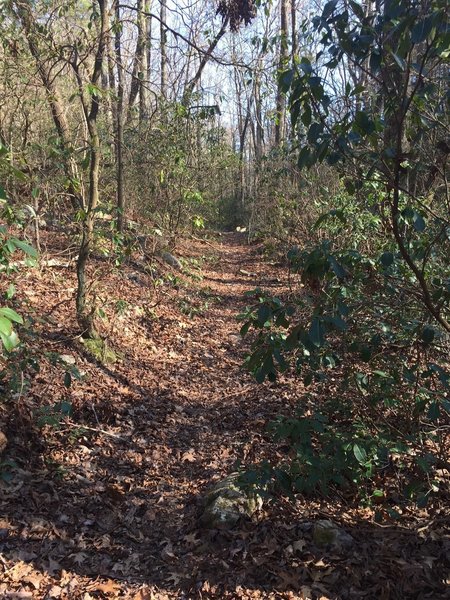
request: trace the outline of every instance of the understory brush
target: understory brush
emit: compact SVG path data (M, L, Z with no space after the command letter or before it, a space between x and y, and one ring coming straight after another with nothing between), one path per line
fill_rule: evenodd
M357 3L346 4L333 0L303 29L321 48L314 57L306 54L279 74L280 85L288 96L291 119L297 136L295 149L297 161L291 172L317 185L317 169L328 169L335 193L314 195L314 206L321 208L315 222L287 253L291 268L300 278L295 299L289 304L257 291L255 303L243 314L242 333L257 330L246 365L259 381L275 381L278 373L293 368L315 395L313 403L305 393L300 399L298 415L279 419L271 428L276 438L288 443L289 459L268 469L287 493L327 491L331 485L379 506L378 515L412 500L422 506L435 493L446 493L450 472L449 451L450 401L449 339L450 335L450 241L447 126L448 52L448 11L444 1L435 0L429 5L396 2L363 11ZM341 74L351 64L357 66L365 76L343 83ZM313 213L304 216L308 224Z
M449 341L446 333L430 316L414 289L414 284L406 266L385 231L383 219L370 203L353 218L356 200L342 194L336 200L335 208L324 213L315 224L318 241L302 248L294 247L287 253L291 270L298 275L297 290L289 301L268 295L258 288L248 295L252 301L241 315L243 336L253 331L250 353L245 364L261 384L266 378L275 383L278 373L301 378L305 389L294 415L280 417L268 426L274 439L288 449L286 460L260 465L253 473L253 480L265 484L272 479L284 493L327 494L332 488L349 497L358 497L363 503L376 506L377 518L395 516L411 501L423 506L434 493L445 492L449 476L450 374L448 359ZM444 311L450 298L450 281L445 278L446 263L444 255L436 252L433 263L434 280ZM405 202L403 227L416 233ZM435 234L431 227L427 234L431 239Z

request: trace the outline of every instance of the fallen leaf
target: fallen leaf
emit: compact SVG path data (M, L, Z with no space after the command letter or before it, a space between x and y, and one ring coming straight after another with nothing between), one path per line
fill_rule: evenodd
M202 541L198 538L197 537L197 533L190 533L192 534L188 534L183 537L183 540L189 544L194 545L196 545L200 543Z
M181 458L182 462L195 462L196 460L195 455L195 451L192 449L190 449L190 450L184 453Z
M313 593L311 588L307 586L302 586L300 589L300 596L301 600L312 600L313 598Z
M281 580L281 585L284 590L289 589L295 589L295 590L299 589L300 583L300 575L295 573L282 571L284 572L278 573L278 576Z
M59 598L61 597L62 589L62 588L56 585L53 585L47 593L45 597L46 599Z
M38 590L44 578L42 574L36 572L35 574L31 574L27 576L22 578L22 582L31 584L36 590Z
M156 511L153 510L153 509L149 509L144 513L143 518L144 519L151 522L155 520L156 518Z
M168 542L164 547L161 553L161 555L162 559L167 561L167 560L171 561L176 559L177 558L173 551L173 547L171 542Z
M60 573L62 568L60 564L56 561L50 557L49 556L48 565L46 569L47 571L50 575L55 575Z
M294 551L302 552L307 545L307 544L306 540L302 539L300 539L298 540L293 542L292 547Z
M133 600L153 600L155 599L155 595L153 593L151 589L149 589L146 585L139 590L137 592L133 597Z
M69 558L72 558L73 562L76 564L80 565L85 561L88 556L87 554L82 552L77 552L79 553L76 553L69 555Z
M120 590L122 586L113 580L111 579L106 582L95 582L88 586L89 591L98 591L102 592L106 594L114 594L116 597L118 591Z
M167 581L169 581L173 583L173 585L177 586L183 577L183 574L182 574L178 572L170 572L168 578L167 576Z

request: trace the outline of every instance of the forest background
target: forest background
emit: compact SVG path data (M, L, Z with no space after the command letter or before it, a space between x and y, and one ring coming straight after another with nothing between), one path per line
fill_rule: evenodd
M336 491L376 509L376 520L400 518L405 506L421 509L448 494L450 238L448 83L449 32L444 0L331 1L326 3L233 1L157 2L38 2L18 0L1 2L0 151L1 206L0 251L3 301L0 309L1 373L5 407L14 417L24 409L17 402L32 383L41 361L51 361L32 352L38 325L15 286L17 274L58 260L55 247L44 262L49 236L57 236L66 265L77 274L73 305L78 332L89 350L104 360L115 341L106 335L112 318L98 290L102 282L94 263L102 258L117 271L140 255L155 286L178 287L176 275L162 281L151 271L155 260L183 269L175 254L183 239L201 239L237 228L270 261L278 262L290 275L290 289L277 296L260 287L248 294L247 306L239 316L248 351L245 366L261 385L277 384L279 377L293 377L304 390L297 412L280 416L269 425L272 437L287 448L285 458L267 459L246 469L241 484L283 496L327 494ZM78 369L53 356L54 366L69 389L80 376ZM47 411L58 423L72 408L60 402ZM7 479L11 467L2 467Z

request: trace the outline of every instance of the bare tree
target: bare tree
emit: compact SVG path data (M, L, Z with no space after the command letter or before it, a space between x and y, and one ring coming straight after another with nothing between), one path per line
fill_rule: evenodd
M116 178L117 188L116 192L118 213L117 220L117 228L120 233L124 231L125 212L124 177L123 152L124 107L124 81L125 75L122 54L121 38L120 15L120 9L118 0L114 0L115 26L114 47L117 72L117 96L115 115L115 148ZM112 80L110 85L114 86L114 71L110 68Z
M137 0L137 37L134 58L130 91L128 105L128 122L132 116L132 110L136 100L139 96L139 119L141 123L145 119L147 112L147 97L146 84L145 80L148 72L147 63L147 46L148 42L147 33L147 7L146 0Z
M287 0L280 0L280 37L279 52L278 73L280 74L286 66L288 57L288 35ZM276 107L275 136L275 146L280 146L284 136L285 114L285 97L280 81L277 88Z
M79 45L75 42L72 46L65 45L67 56L63 62L70 66L75 76L81 110L89 139L89 170L88 193L84 194L82 182L73 152L72 136L66 116L65 106L62 100L54 77L51 73L48 60L40 44L42 37L42 25L37 21L30 4L24 0L13 0L12 5L22 25L31 54L34 60L42 82L63 153L63 166L67 176L69 193L75 204L77 211L81 211L81 221L82 235L77 262L77 276L78 284L76 298L76 311L78 322L82 331L93 338L96 334L94 324L94 309L87 301L86 267L92 245L96 210L99 200L99 177L101 148L97 122L99 112L101 92L100 87L103 69L103 61L107 44L107 11L106 0L97 0L98 14L98 25L95 43L96 47L92 71L88 81L88 89L83 73L86 56L80 56ZM58 60L65 54L59 50L56 54ZM51 46L58 48L57 40L52 40ZM52 33L46 30L46 35L50 38ZM59 71L65 73L64 68Z
M160 0L160 92L162 97L166 99L167 93L167 32L166 28L167 10L167 5L166 0Z
M44 88L61 148L64 155L63 166L67 180L67 188L73 205L76 210L85 208L85 199L79 171L72 149L72 138L64 104L51 71L50 64L40 47L41 35L39 31L39 26L32 11L30 3L25 0L13 0L10 8L16 13L21 24L32 56L35 62L38 73Z

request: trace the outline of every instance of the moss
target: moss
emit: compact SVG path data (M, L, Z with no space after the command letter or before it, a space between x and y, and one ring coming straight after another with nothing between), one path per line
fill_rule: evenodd
M83 342L85 347L92 356L104 364L112 364L116 363L118 358L116 354L112 349L108 347L107 343L103 340L99 338L93 339L87 339Z
M335 526L331 523L324 521L316 524L313 535L314 542L320 547L325 546L329 544L333 544L336 540L337 532Z

